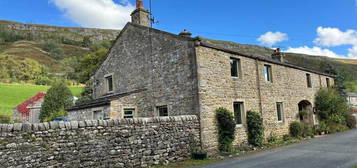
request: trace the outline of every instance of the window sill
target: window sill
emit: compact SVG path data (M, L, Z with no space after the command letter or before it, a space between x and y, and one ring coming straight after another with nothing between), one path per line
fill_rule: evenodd
M244 127L243 124L236 124L236 128L243 128Z

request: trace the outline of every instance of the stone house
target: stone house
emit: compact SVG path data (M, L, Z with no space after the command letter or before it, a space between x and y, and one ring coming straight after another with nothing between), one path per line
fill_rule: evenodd
M139 1L137 8L132 14L132 22L127 24L121 32L109 52L106 59L94 75L93 94L94 101L72 107L69 111L69 119L74 120L107 119L150 117L161 116L194 115L200 116L201 140L204 150L211 151L217 150L217 133L215 119L215 110L220 107L227 108L233 112L237 123L236 140L234 144L238 145L247 140L245 115L248 110L258 111L263 117L266 137L272 135L281 136L288 133L289 122L299 120L299 111L308 110L308 120L313 124L318 124L313 109L315 93L321 88L330 86L334 84L334 76L285 63L283 58L284 54L278 50L273 53L271 58L241 53L235 50L233 46L221 45L213 41L198 37L192 38L188 31L184 31L177 35L155 29L149 27L149 12L142 7L142 3Z
M41 107L45 97L46 93L44 92L40 92L38 93L29 99L16 106L13 111L13 113L12 120L24 122L35 123L40 123L40 119L39 118Z

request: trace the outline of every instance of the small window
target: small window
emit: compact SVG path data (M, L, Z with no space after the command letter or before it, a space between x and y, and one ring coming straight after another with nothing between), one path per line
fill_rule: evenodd
M272 82L272 73L271 66L269 65L264 65L264 72L265 80L269 82Z
M134 118L135 109L130 108L128 109L124 109L124 114L123 118Z
M310 74L306 74L307 87L310 88L312 87L311 79L311 75Z
M328 78L326 78L326 86L329 87L330 87L330 79Z
M243 124L243 111L244 109L243 102L234 102L233 106L235 121L237 122L235 123L239 125Z
M277 104L276 102L277 112L277 118L279 122L282 122L283 120L283 103L282 102L278 102Z
M108 92L112 92L113 90L113 79L112 75L105 77L106 79L107 84L107 88Z
M231 71L231 76L234 77L240 78L241 76L241 70L240 59L232 58L230 59Z
M157 110L159 114L159 116L168 116L168 108L165 104L165 106L159 106L158 105Z
M96 120L103 120L104 119L104 115L102 110L96 110L98 111L94 111L93 114L93 119Z

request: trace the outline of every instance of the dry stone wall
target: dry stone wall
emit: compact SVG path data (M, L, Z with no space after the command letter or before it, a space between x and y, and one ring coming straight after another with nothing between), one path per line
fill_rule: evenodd
M191 150L200 145L199 136L199 124L197 116L180 116L176 117L153 118L131 119L107 120L94 120L63 122L56 122L33 124L0 124L0 163L2 167L146 167L157 164L179 161L189 158Z

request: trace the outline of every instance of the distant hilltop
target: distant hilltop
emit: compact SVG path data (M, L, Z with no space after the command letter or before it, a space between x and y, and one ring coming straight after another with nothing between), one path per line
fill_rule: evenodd
M26 24L18 22L4 20L0 20L0 28L10 29L8 30L14 31L14 33L31 36L37 41L57 37L64 38L73 41L82 41L84 37L89 37L93 41L101 41L114 40L119 33L121 31L119 30L101 29L91 28L69 27L63 27L46 25L38 24Z

